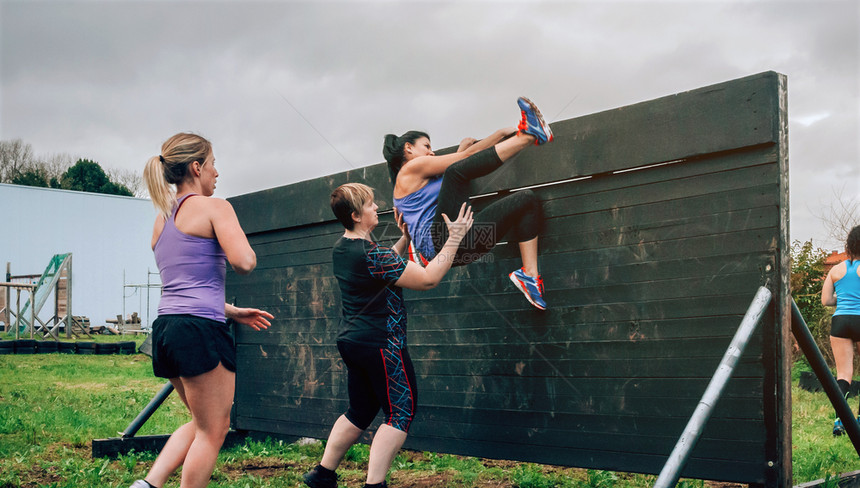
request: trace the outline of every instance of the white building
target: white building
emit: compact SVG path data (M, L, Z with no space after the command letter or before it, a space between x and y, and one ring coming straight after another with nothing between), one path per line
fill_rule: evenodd
M138 313L144 326L155 319L160 290L151 288L147 309L147 289L124 285L160 283L152 251L150 247L153 224L157 212L149 199L4 184L0 184L0 272L0 281L5 281L6 263L11 263L11 275L43 274L54 254L72 253L72 314L89 317L91 325L103 325L107 319L116 319L116 315ZM39 315L44 321L53 315L54 308L50 299ZM11 307L14 312L15 293L13 290Z

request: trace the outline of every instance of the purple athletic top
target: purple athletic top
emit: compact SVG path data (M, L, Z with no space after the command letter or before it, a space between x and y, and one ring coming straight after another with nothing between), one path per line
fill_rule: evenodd
M225 290L226 256L217 239L192 236L182 232L175 226L175 216L183 202L194 194L190 194L181 198L177 203L154 247L155 260L159 270L163 286L162 294L158 309L158 315L177 314L187 314L210 319L221 322L226 322L225 311Z
M436 254L431 233L431 229L436 212L438 198L443 176L441 175L430 180L420 189L400 199L394 198L394 205L403 215L404 220L407 224L410 237L415 247L425 259L430 260L434 258Z

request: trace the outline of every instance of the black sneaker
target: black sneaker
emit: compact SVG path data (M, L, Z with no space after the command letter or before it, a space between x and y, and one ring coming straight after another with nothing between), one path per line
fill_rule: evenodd
M306 485L311 488L337 488L337 475L332 472L331 474L327 473L321 473L318 466L311 471L303 475L303 480Z

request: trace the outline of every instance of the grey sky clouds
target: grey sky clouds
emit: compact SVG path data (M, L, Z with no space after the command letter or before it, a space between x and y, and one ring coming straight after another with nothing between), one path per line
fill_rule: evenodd
M177 131L195 131L213 140L221 176L215 196L227 197L381 162L382 135L416 129L429 131L436 147L454 145L464 136L481 137L500 127L515 125L518 114L514 99L523 93L537 102L551 121L581 116L769 70L787 74L789 90L792 237L835 249L841 244L827 240L818 217L836 188L845 188L844 197L860 199L860 3L853 0L769 1L394 2L15 1L0 0L0 138L28 141L37 154L68 153L96 160L105 167L141 170L147 158L158 153L161 142Z

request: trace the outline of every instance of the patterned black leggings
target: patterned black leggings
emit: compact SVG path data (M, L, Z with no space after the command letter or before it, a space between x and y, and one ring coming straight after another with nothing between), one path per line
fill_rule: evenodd
M368 428L381 408L385 415L385 424L407 433L415 414L417 403L417 393L414 369L407 349L396 347L376 347L339 341L337 345L341 356L347 366L349 406L345 416L354 425L363 431Z

